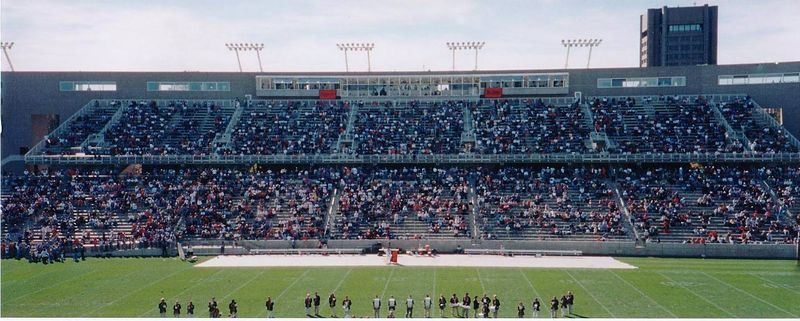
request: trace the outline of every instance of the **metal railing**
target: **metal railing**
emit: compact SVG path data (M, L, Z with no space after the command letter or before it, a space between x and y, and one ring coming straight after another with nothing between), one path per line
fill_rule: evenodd
M534 163L681 163L700 162L739 163L775 162L796 163L800 162L800 153L715 153L669 154L660 153L646 154L611 154L607 153L587 154L576 154L448 154L426 155L361 155L339 154L291 155L112 155L25 155L25 162L33 164L95 165L154 164L192 164L196 165L255 164L405 164L409 163L426 164L471 164Z

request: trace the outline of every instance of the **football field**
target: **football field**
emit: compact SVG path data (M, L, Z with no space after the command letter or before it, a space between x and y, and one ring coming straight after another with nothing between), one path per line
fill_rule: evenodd
M516 317L516 306L521 300L526 306L526 317L530 317L530 303L535 296L544 301L571 291L575 294L575 317L761 317L800 318L800 269L795 261L763 260L722 260L639 258L617 258L638 269L578 269L379 266L375 267L288 267L284 268L244 267L197 267L174 258L131 258L105 259L89 258L83 262L46 265L10 260L2 260L2 317L158 317L157 304L161 296L167 299L169 311L177 298L185 308L189 299L195 303L195 316L208 317L206 305L212 295L216 297L223 315L227 315L227 304L234 298L239 304L239 317L265 317L264 301L268 295L276 301L275 317L304 317L303 299L307 293L317 291L323 299L322 316L331 315L326 305L328 295L335 291L340 305L346 294L352 299L354 314L358 317L372 316L371 299L376 295L383 297L384 307L389 296L397 297L399 308L410 293L417 302L413 317L423 317L422 299L427 293L437 298L440 293L449 298L454 292L461 298L468 291L470 295L497 294L502 303L500 317ZM406 309L398 308L398 315L402 317ZM539 317L548 317L550 313L543 311ZM449 307L444 316L450 317Z

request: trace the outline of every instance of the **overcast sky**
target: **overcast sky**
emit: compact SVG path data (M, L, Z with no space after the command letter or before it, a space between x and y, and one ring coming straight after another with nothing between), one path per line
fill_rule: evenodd
M344 71L344 58L335 46L336 42L374 42L373 70L450 70L452 58L444 43L448 41L485 41L486 45L479 55L479 69L546 69L563 67L565 52L559 40L574 38L603 38L603 42L592 54L592 67L621 67L638 66L638 47L639 15L651 8L709 3L720 7L718 63L725 64L800 60L800 0L735 0L706 2L687 0L642 1L622 0L607 1L557 0L522 1L504 0L480 1L469 0L355 1L347 0L293 1L120 1L114 0L83 1L3 0L0 13L2 41L15 41L10 57L17 70L44 71L237 71L235 56L224 47L225 42L254 42L266 44L262 55L265 71ZM585 67L588 49L573 50L570 67ZM472 69L473 59L471 51L457 54L457 69ZM354 52L350 57L351 70L366 70L366 55ZM257 71L257 61L253 51L241 55L245 71ZM3 59L3 70L9 70Z

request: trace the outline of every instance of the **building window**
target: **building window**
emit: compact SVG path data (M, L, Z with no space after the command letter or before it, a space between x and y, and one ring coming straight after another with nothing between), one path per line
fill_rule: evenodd
M147 91L230 91L230 82L158 82L152 81L147 83Z
M668 28L669 32L691 32L702 31L702 27L701 24L676 24L672 25L669 25Z
M675 77L648 77L626 78L597 78L597 88L630 88L653 87L667 87L686 86L686 78L683 76L679 76Z
M722 75L718 76L718 85L746 85L767 84L790 83L796 83L800 82L800 73L795 72L793 73L779 73L757 74L735 75Z
M92 81L59 81L59 87L60 91L116 91L116 82Z

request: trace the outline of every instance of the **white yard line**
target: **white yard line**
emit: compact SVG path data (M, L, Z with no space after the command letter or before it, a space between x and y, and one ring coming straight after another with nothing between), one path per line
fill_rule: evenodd
M131 295L149 287L180 272L184 272L186 270L182 269L166 275L163 277L153 281L141 287L140 287L133 291L127 291L127 294L116 299L112 301L107 304L102 305L82 315L81 317L86 317L92 315L93 313L112 305L121 300L130 296Z
M352 271L353 270L351 267L341 279L335 288L332 293L336 293L341 286Z
M749 275L756 277L780 288L780 289L784 289L795 293L800 294L800 291L792 289L793 288L786 287L786 285L769 279L765 278L754 273L749 273Z
M3 303L12 303L17 301L21 299L41 292L52 288L64 283L78 278L95 271L93 267L91 269L83 273L77 274L72 277L64 279L58 282L53 283L48 286L40 288L33 292L27 293L18 297L14 297L8 300ZM126 276L138 271L133 271L125 275ZM57 270L53 270L54 272Z
M262 275L266 272L266 269L263 269L263 270L250 279L246 282L242 284L238 287L232 291L228 292L225 296L220 299L220 302L222 302L231 295L243 288Z
M193 285L192 286L185 289L179 293L175 295L176 298L179 297L185 293L189 290L194 288L205 283L201 282L198 282ZM148 308L148 309L137 317L141 317L140 318L150 313L152 309ZM220 269L220 270L214 273L210 276L208 277L212 277L224 271L224 269ZM168 304L169 303L169 299L167 299Z
M642 291L637 287L633 285L628 281L621 277L612 270L609 270L611 274L612 274L617 278L627 285L635 290L641 295L646 298L650 301L655 304L655 306L665 311L673 318L679 318L672 311L666 308L660 304L651 297Z
M483 280L480 274L480 272L478 268L475 269L479 280L484 294L488 293L486 291L486 289Z
M705 272L701 272L709 278L727 286L736 290L753 298L770 306L791 316L796 318L798 316L786 310L760 298L731 284L718 279Z
M660 275L671 282L675 283L678 286L686 290L691 293L695 296L699 298L713 306L721 311L725 312L725 313L734 318L738 318L738 316L726 309L718 305L712 301L707 299L707 298L699 294L687 287L680 284L664 274L660 272L656 273Z
M382 292L381 297L380 295L381 300L383 299L387 290L392 277L396 269L396 267L392 267L392 269L388 277L387 278L385 285Z
M533 284L527 276L522 270L523 269L518 269L518 270L523 277L527 282L536 295L536 296L542 300L546 300L546 298L541 297L540 293L537 290L534 286Z
M592 299L599 305L613 318L617 318L607 307L598 300L597 299L591 291L590 291L581 283L568 271L563 271L572 278L585 292L589 294Z
M294 287L297 282L305 277L310 271L310 269L307 269L289 285L273 300L277 303L278 303L280 298L283 297L288 290ZM266 309L262 309L261 312L255 317L260 317L261 315L266 313Z
M437 279L436 272L437 272L436 268L434 268L433 273L433 290L431 294L432 298L437 298L436 287L437 289Z

